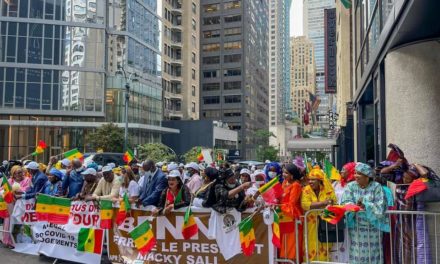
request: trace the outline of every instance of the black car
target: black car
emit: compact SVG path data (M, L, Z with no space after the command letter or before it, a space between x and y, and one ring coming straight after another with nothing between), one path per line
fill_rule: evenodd
M84 163L86 164L92 160L99 165L104 166L110 163L114 163L117 166L122 166L126 165L126 164L123 159L123 153L116 153L104 152L102 153L85 153L84 156Z

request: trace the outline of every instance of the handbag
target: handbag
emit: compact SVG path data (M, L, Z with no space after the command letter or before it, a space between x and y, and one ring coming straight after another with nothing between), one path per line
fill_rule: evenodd
M324 243L329 243L342 242L344 241L345 217L340 220L338 224L335 225L331 224L324 220L319 217L318 228L318 238L319 242Z

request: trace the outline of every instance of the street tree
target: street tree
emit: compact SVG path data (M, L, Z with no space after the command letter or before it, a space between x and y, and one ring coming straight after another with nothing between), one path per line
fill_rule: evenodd
M143 160L150 159L156 162L165 161L169 162L172 161L177 161L177 157L173 151L167 146L161 143L146 143L148 144L139 145L137 148L138 155L137 155L139 159Z
M86 135L86 141L88 146L94 150L100 149L104 152L114 152L121 153L123 152L124 138L124 129L119 127L112 123L108 123L110 124L105 124L98 128L94 131Z

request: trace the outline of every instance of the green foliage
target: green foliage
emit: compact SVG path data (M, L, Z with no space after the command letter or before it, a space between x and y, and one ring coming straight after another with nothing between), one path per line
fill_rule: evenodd
M138 158L142 160L150 159L156 162L165 161L169 162L172 161L177 161L177 157L173 151L168 147L165 145L161 143L147 143L149 144L139 145L137 149L138 151Z
M91 148L95 150L97 149L101 149L105 152L116 152L121 153L123 152L124 138L124 129L119 127L112 123L108 123L110 124L105 124L98 128L92 133L86 135L86 141Z
M206 147L196 146L189 150L184 154L182 156L183 160L184 158L185 163L194 162L198 162L198 161L197 157L200 151L201 150L205 148Z
M279 153L279 149L272 146L262 146L257 149L257 158L260 162L261 161L269 160L274 161L279 159L278 155Z

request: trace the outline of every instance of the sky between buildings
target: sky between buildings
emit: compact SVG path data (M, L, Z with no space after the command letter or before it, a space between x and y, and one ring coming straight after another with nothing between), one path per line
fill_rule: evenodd
M302 36L303 34L303 0L293 0L290 12L290 36Z

